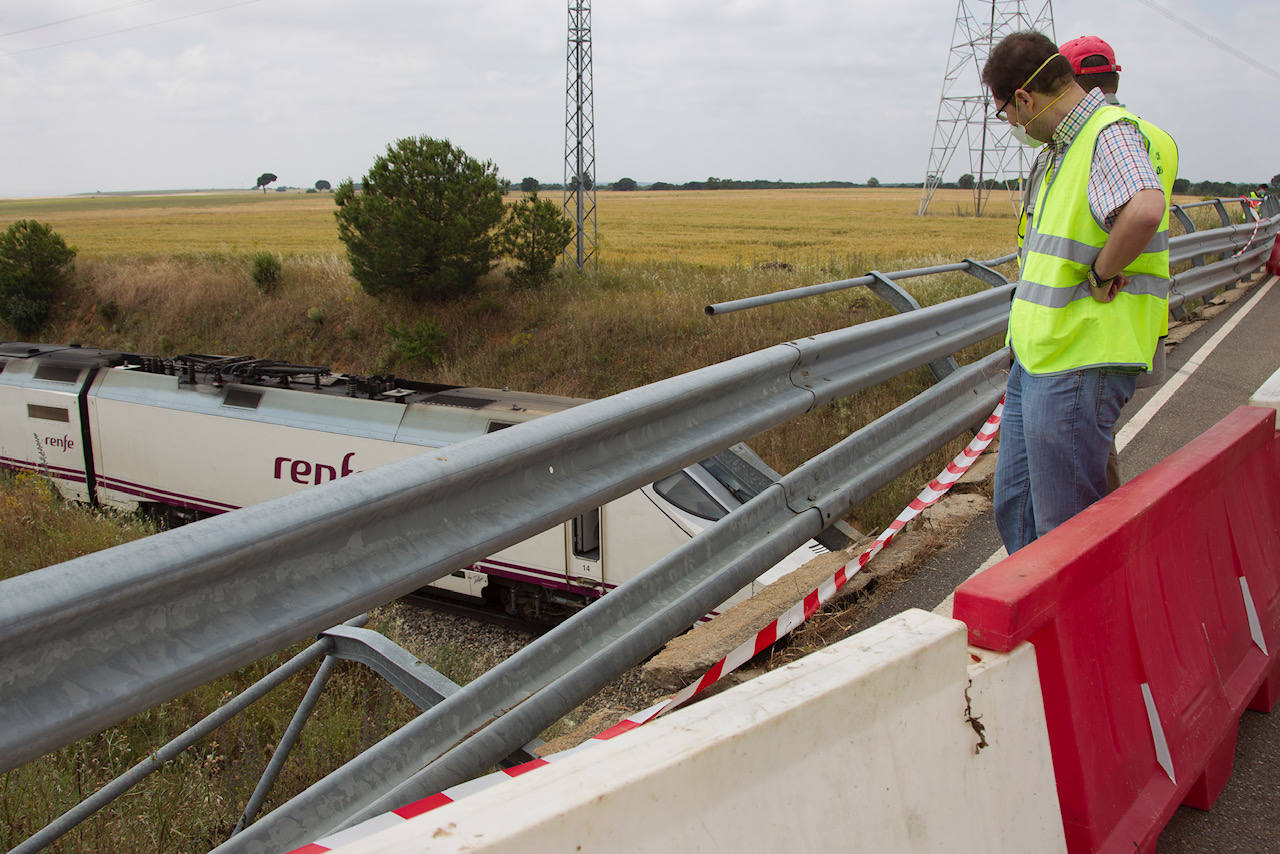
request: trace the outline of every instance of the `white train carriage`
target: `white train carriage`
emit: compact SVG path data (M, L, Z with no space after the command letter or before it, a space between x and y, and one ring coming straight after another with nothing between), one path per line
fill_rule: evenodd
M578 405L583 399L330 374L325 369L243 359L191 356L168 361L110 351L31 344L0 344L0 466L45 473L68 498L129 510L142 509L188 520L239 508ZM597 598L660 559L757 491L733 473L764 465L742 445L672 475L438 580L434 587L495 602L509 612L544 618L561 617ZM725 603L734 603L828 549L812 540Z

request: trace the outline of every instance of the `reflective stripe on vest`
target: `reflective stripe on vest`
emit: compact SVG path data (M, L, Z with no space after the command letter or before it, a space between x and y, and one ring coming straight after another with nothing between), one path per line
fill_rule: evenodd
M1040 374L1111 365L1149 368L1158 337L1167 332L1167 301L1169 282L1167 205L1177 170L1177 150L1167 133L1120 108L1104 105L1095 110L1065 152L1058 166L1043 179L1024 242L1022 279L1019 283L1010 315L1009 341L1028 372ZM1123 119L1137 124L1147 143L1150 159L1165 192L1166 210L1158 231L1143 252L1124 269L1131 282L1110 304L1094 301L1088 292L1089 269L1109 236L1103 225L1094 219L1087 200L1087 188L1097 137L1104 128Z

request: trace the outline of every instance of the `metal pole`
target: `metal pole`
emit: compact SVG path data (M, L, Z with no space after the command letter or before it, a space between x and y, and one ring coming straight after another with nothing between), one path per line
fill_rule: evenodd
M317 672L268 764L240 819L232 832L233 836L253 821L264 802L317 702L337 662L333 656L326 656Z

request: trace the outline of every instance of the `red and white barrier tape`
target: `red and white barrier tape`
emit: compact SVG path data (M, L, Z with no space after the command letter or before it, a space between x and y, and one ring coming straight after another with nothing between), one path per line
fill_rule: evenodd
M903 527L925 509L938 501L968 470L998 433L1004 403L1003 398L973 440L930 482L869 547L749 640L732 651L709 669L702 677L673 696L627 718L575 747L464 783L351 827L293 851L288 854L314 854L331 850L494 785L506 779L518 776L641 726L682 705L796 629L842 588L860 570L893 539Z
M1255 199L1243 197L1240 200L1248 204L1254 216L1255 221L1255 225L1249 239L1244 246L1231 257L1234 258L1241 256L1251 247L1257 235L1262 220L1259 214L1259 209L1263 199Z

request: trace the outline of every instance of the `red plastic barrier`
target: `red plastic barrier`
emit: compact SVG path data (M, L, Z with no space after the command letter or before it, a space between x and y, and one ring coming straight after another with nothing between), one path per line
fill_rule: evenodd
M1265 267L1266 273L1273 275L1280 275L1280 235L1278 235L1267 263Z
M1158 835L1180 803L1208 809L1231 773L1238 720L1246 706L1269 712L1280 692L1280 483L1280 441L1275 432L1275 409L1241 407L1200 437L1136 479L957 590L953 615L967 624L972 645L1005 652L1028 640L1035 646L1059 797L1070 852L1153 852Z

